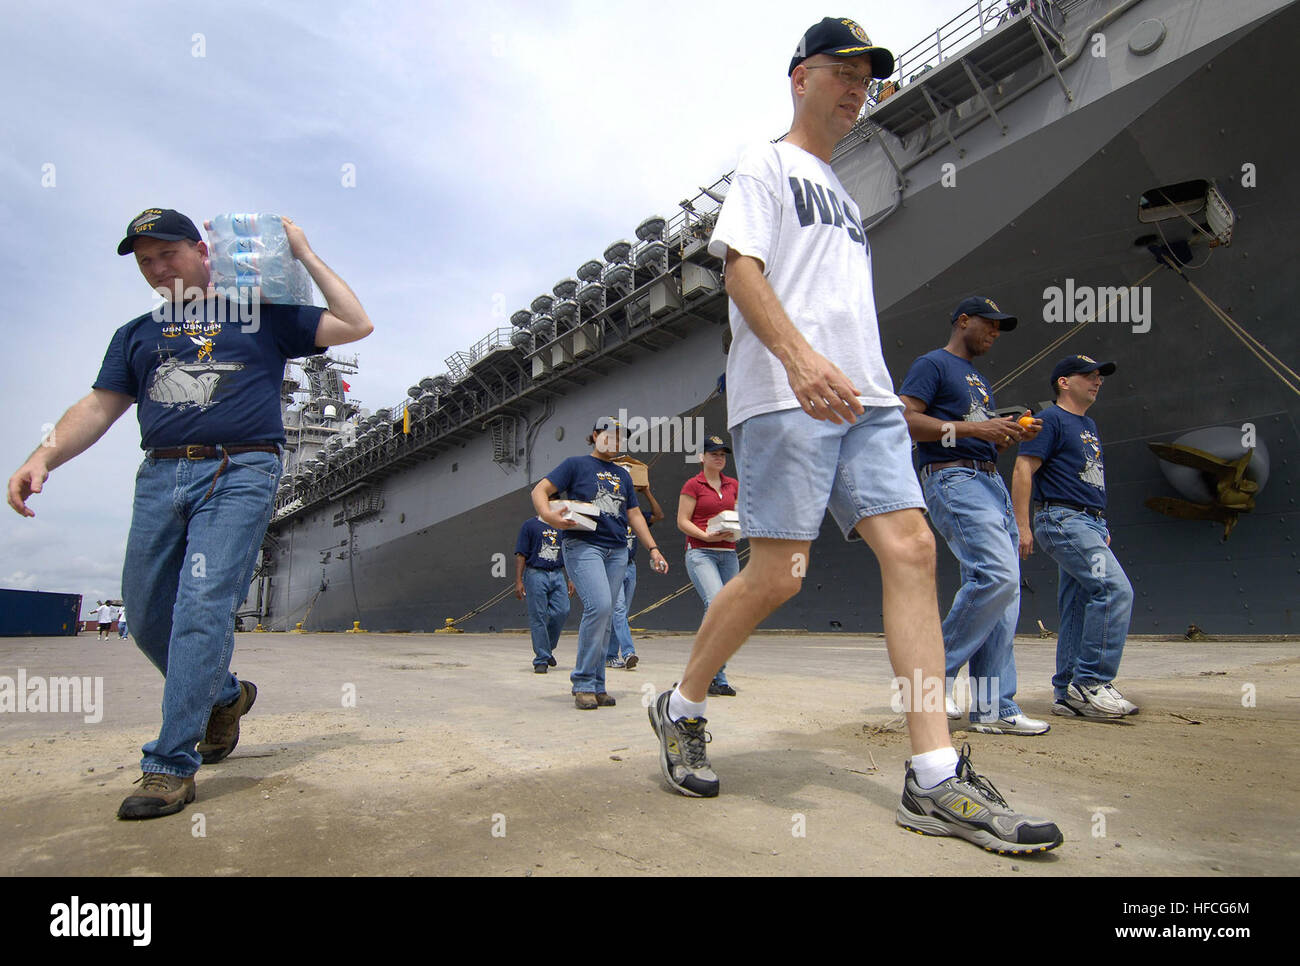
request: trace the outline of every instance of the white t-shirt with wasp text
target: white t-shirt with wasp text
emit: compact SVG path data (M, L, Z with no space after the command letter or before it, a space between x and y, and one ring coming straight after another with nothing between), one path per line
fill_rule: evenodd
M829 165L799 147L784 142L756 147L741 157L710 241L709 252L724 259L729 248L763 262L764 274L788 316L813 349L837 365L854 384L864 407L901 406L883 359L872 285L871 255L858 208ZM733 340L728 356L726 386L729 429L758 414L800 407L781 363L751 330L733 301L729 308Z

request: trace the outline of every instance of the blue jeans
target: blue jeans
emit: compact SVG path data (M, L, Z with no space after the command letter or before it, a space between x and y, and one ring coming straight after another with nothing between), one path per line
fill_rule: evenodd
M221 460L145 459L137 474L132 518L122 577L123 597L132 616L135 644L165 677L161 728L158 738L143 746L142 770L186 777L195 774L201 763L195 746L202 739L212 707L231 703L240 697L240 684L229 669L233 652L235 613L248 591L258 552L270 518L282 466L274 453L253 452L232 456L218 478Z
M712 600L727 582L736 576L739 571L738 554L733 550L709 550L697 548L689 548L686 553L686 567L688 575L704 603L706 611ZM713 679L715 685L728 685L724 663Z
M969 715L973 721L1012 717L1022 712L1014 700L1017 684L1013 645L1020 605L1018 535L1012 503L1001 476L963 467L948 467L930 474L921 482L931 520L959 562L962 584L942 625L946 659L947 688L951 694L952 682L962 666L969 662L972 699Z
M1060 614L1057 654L1057 671L1052 681L1056 699L1064 698L1069 683L1088 686L1109 683L1116 677L1129 626L1133 600L1132 587L1122 567L1106 545L1108 531L1105 523L1086 513L1062 507L1051 507L1039 511L1034 517L1034 538L1038 545L1059 565L1058 605Z
M600 546L585 539L566 535L563 539L563 555L568 575L583 603L583 611L579 629L578 650L571 678L573 693L605 693L605 658L614 604L627 571L627 548L625 542L613 547Z
M129 634L127 621L125 619L119 618L119 638L125 640Z
M635 559L629 559L626 568L625 576L620 587L613 607L606 660L613 660L620 657L624 659L635 652L628 621L628 613L635 590L637 578Z
M538 666L548 666L559 640L570 609L565 572L563 568L548 570L526 567L523 576L534 656L533 665Z

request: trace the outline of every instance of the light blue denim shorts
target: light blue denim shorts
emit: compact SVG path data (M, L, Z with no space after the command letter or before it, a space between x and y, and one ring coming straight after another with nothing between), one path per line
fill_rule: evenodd
M863 518L907 508L926 508L912 460L910 438L901 407L870 407L852 424L815 420L799 408L754 415L732 429L732 440L740 482L737 507L744 537L816 540L827 508L847 540L860 539L853 528Z

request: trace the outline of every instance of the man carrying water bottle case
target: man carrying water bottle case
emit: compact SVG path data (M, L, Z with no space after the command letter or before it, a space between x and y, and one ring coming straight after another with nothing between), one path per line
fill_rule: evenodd
M21 516L35 516L25 500L41 490L51 471L91 447L134 402L146 458L138 471L121 593L131 612L133 636L142 652L164 675L163 719L159 736L143 747L141 787L123 801L118 818L141 819L176 813L195 798L195 775L201 763L217 763L233 750L239 738L239 720L253 705L257 688L231 674L234 613L245 595L273 506L281 471L280 446L285 440L279 400L285 361L366 337L374 328L355 294L312 250L301 227L282 218L289 248L322 292L328 307L253 302L237 307L209 291L208 249L191 219L175 210L150 208L130 221L118 255L133 254L144 279L166 301L115 331L91 392L67 411L48 438L8 481L8 502Z

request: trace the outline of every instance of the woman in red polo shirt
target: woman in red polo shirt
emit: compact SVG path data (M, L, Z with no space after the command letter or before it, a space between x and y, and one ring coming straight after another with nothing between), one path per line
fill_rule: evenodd
M723 473L731 450L720 437L712 436L706 439L702 459L703 471L686 481L681 491L677 516L677 527L687 536L686 569L706 608L725 584L738 574L739 564L734 541L727 539L725 534L709 534L706 529L709 520L719 513L737 508L738 480ZM710 695L734 696L737 692L727 681L724 663L707 690Z

